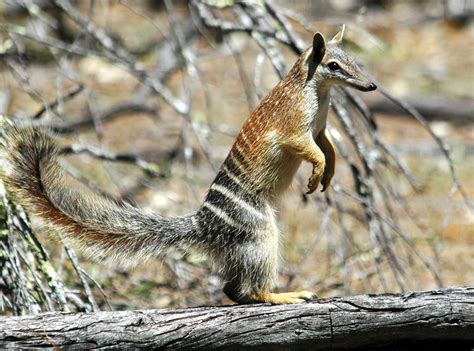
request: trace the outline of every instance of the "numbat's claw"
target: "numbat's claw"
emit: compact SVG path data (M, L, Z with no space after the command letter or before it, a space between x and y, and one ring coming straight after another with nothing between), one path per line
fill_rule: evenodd
M314 192L318 187L321 181L322 176L318 174L312 174L308 182L308 189L307 194L310 194Z

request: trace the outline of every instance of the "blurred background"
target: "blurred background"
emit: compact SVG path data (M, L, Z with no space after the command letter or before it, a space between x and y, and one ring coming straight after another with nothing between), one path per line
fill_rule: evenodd
M282 234L279 290L314 290L320 297L413 290L474 284L474 214L471 200L474 192L474 0L395 1L345 0L297 1L243 1L221 0L134 1L4 0L0 5L0 115L16 124L48 125L58 138L64 156L61 160L70 184L168 216L182 215L197 209L240 128L253 109L289 69L317 30L329 39L346 23L343 47L352 53L378 83L378 91L367 93L335 88L329 124L338 152L336 176L328 192L304 196L310 167L303 164L277 213ZM143 309L231 303L221 291L220 279L210 271L206 258L193 254L171 253L164 260L144 263L131 269L98 262L63 244L59 234L36 218L28 218L2 188L0 251L0 313L33 313L49 310Z

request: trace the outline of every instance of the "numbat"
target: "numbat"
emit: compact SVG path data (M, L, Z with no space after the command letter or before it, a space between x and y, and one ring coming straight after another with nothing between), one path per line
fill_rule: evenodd
M164 218L156 214L149 214L126 203L117 203L93 193L88 195L67 186L62 170L57 161L58 147L46 133L34 128L7 127L6 136L9 153L6 173L2 176L10 192L32 213L52 224L67 238L77 242L99 257L134 264L139 261L162 256L170 248L185 250L195 249L208 257L225 282L224 291L228 297L239 303L269 302L275 304L298 303L314 298L315 294L305 291L281 293L272 293L277 277L279 231L275 219L276 200L289 186L301 162L306 161L314 166L308 184L308 193L314 192L321 183L323 192L329 186L335 167L335 152L332 142L325 130L330 97L330 90L333 85L349 86L362 91L370 91L377 88L359 68L352 57L339 47L343 34L344 27L328 44L320 32L314 35L312 47L303 52L289 73L259 105L245 123L208 192L203 204L194 214L175 218Z

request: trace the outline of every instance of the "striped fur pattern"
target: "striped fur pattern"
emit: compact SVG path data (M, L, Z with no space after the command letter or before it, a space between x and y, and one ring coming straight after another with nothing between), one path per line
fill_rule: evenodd
M215 268L221 275L225 283L224 291L232 300L243 303L253 302L296 303L315 297L311 292L271 293L277 277L279 231L276 223L275 210L278 198L289 185L302 160L313 164L313 172L308 182L309 192L314 191L321 182L326 190L334 173L335 161L334 147L325 132L330 87L335 84L349 85L362 90L373 90L373 84L365 77L349 55L337 46L341 33L326 45L322 34L316 33L312 47L304 52L287 75L260 104L245 123L212 184L202 205L196 212L184 217L164 218L156 214L148 214L128 204L115 202L94 194L84 194L67 186L62 170L57 161L58 151L53 140L45 132L32 128L19 129L12 127L5 132L9 150L7 171L3 178L9 190L32 212L57 227L65 237L78 242L96 256L131 263L160 256L174 247L183 250L196 249L208 255ZM335 61L342 70L334 70L330 63Z

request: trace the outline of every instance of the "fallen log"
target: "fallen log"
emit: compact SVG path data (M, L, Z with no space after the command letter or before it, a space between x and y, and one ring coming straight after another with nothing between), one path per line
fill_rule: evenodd
M415 98L409 98L403 99L413 107L428 120L439 120L462 124L470 123L474 122L474 101L465 99L455 99L451 100L441 97L419 97ZM395 115L404 115L407 113L404 110L395 104L385 99L369 100L368 105L373 112Z
M366 295L323 299L303 304L274 306L267 304L138 311L82 313L48 313L39 315L16 317L0 317L0 349L36 348L81 349L191 349L228 349L232 350L247 349L283 350L293 349L304 350L351 349L357 348L411 350L436 349L447 347L451 350L470 350L474 343L474 287L457 287L432 291L397 294Z

